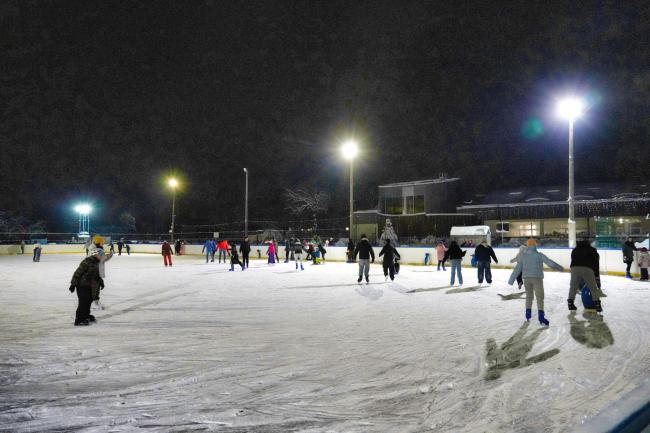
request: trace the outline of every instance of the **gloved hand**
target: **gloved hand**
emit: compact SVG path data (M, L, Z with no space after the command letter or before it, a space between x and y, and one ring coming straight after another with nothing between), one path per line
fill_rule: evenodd
M71 284L69 288L69 290L72 294L75 290L76 286L73 284Z

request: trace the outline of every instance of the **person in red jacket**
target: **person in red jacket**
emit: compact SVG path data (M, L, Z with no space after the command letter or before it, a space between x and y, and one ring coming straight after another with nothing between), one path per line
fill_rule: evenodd
M170 266L171 268L172 264L172 257L171 257L173 254L171 246L167 241L164 241L162 245L162 257L163 255L165 267Z
M223 262L226 263L227 256L229 256L230 245L229 245L227 240L223 239L217 243L218 262L221 263L222 258L223 256Z

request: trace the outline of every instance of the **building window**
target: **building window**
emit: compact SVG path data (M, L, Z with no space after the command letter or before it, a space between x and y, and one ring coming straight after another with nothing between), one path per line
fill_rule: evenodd
M408 196L404 198L405 204L405 214L411 214L424 213L424 195L419 195L417 196Z
M385 213L390 214L403 214L403 201L401 197L385 197Z

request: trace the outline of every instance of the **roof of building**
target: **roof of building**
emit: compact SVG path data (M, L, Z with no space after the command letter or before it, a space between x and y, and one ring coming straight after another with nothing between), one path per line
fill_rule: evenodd
M457 181L461 178L452 178L442 177L436 179L422 180L403 182L394 183L383 185L379 185L379 188L387 188L396 187L413 186L431 184L444 183L448 182Z
M483 207L493 205L529 204L530 205L551 203L566 202L568 197L568 185L556 186L524 187L515 189L499 190L484 194L477 194L465 201L459 208L479 206ZM650 200L650 184L625 184L609 183L607 184L588 184L576 185L574 199L578 201L603 200L607 201L630 200Z

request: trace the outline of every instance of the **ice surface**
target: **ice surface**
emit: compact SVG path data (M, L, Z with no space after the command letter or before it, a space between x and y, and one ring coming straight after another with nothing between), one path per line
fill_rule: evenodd
M106 266L106 288L101 296L108 309L96 312L98 324L85 328L72 326L77 297L67 291L69 280L82 256L46 254L38 264L28 256L0 256L0 430L13 432L72 431L94 432L163 431L299 432L563 432L572 430L640 383L650 373L650 284L603 275L605 317L584 316L578 297L578 315L569 315L566 306L568 273L546 273L546 312L552 326L545 330L535 322L523 325L524 301L515 287L505 284L509 270L494 270L493 286L477 288L475 269L463 269L467 291L449 287L449 273L429 268L404 266L395 283L385 283L378 264L371 268L371 285L356 285L356 264L330 263L296 272L293 264L268 265L255 260L248 271L227 272L228 265L203 262L200 257L174 257L174 268L164 268L160 255L115 256Z

